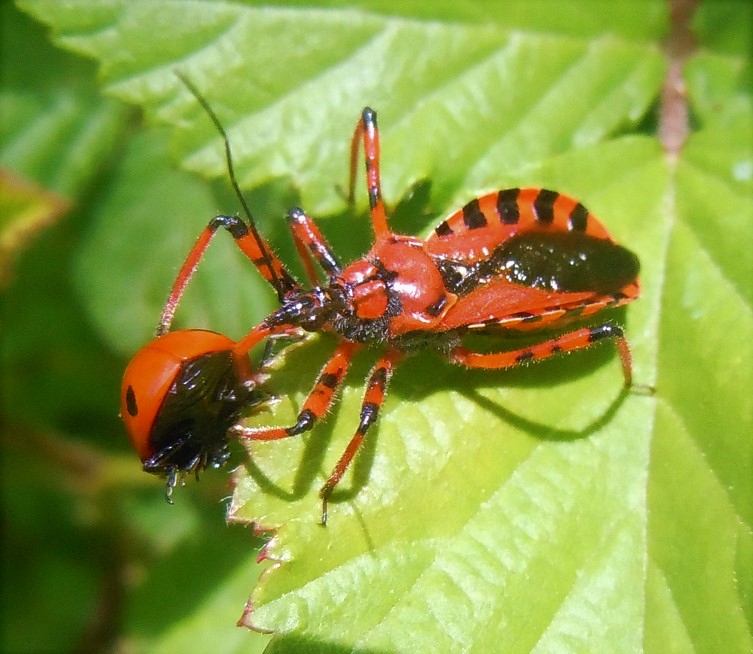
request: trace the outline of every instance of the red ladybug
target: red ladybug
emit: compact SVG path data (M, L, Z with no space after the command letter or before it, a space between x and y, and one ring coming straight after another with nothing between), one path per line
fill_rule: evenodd
M247 359L240 359L233 354L234 340L215 332L195 329L169 332L155 338L135 354L125 372L121 392L121 415L128 434L142 462L145 471L167 477L167 501L182 473L199 472L208 467L218 467L225 463L229 455L227 434L230 427L237 423L243 412L259 404L265 395L257 389Z

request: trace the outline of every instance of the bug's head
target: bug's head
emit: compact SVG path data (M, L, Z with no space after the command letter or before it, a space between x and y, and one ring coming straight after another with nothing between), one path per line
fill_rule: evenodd
M208 467L220 467L229 457L227 432L240 418L243 412L265 401L267 395L240 377L233 353L234 341L220 334L199 329L169 332L153 340L136 353L125 371L121 394L121 415L128 434L142 462L145 471L167 477L167 498L183 473L198 472Z

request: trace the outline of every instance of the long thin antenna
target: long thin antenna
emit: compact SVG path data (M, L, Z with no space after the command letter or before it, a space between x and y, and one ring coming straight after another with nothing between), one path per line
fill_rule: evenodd
M283 285L274 267L272 258L264 242L258 232L255 222L237 181L234 168L229 139L219 119L206 99L191 81L180 70L174 70L176 75L188 89L200 104L208 115L223 138L228 172L231 184L240 202L248 222L249 228L260 249L265 264L270 272L273 284L280 300L284 299L284 290Z

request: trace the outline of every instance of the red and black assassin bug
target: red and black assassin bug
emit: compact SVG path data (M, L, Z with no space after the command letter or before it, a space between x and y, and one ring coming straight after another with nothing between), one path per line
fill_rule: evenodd
M554 191L537 188L517 188L498 191L474 199L439 224L427 240L390 232L380 188L380 149L376 112L365 107L351 141L349 200L353 200L359 147L363 144L374 245L363 258L343 267L311 218L300 207L288 211L288 221L312 288L304 289L290 274L258 232L235 179L228 140L218 119L194 85L183 79L223 136L230 178L248 220L221 215L212 219L190 252L175 281L161 319L157 338L136 354L125 373L122 390L122 416L146 470L168 476L168 496L182 474L226 461L228 434L251 440L275 440L298 435L311 429L330 408L355 353L365 347L378 347L383 353L369 374L357 430L320 492L322 500L322 523L326 525L328 500L378 416L392 372L406 354L425 349L437 350L453 363L473 368L501 369L583 348L603 339L614 339L620 354L626 388L631 385L631 354L621 328L609 321L552 335L550 330L578 321L582 323L603 309L624 305L639 296L639 261L632 252L614 242L600 221L576 200ZM168 332L177 304L212 236L222 226L277 292L281 306L237 342L212 332L193 330ZM247 355L254 346L269 337L298 335L302 331L335 333L340 342L318 377L293 426L251 429L238 424L243 411L262 401ZM462 345L465 334L493 330L512 332L543 330L540 343L497 353L477 353ZM328 281L319 284L313 261L320 266Z

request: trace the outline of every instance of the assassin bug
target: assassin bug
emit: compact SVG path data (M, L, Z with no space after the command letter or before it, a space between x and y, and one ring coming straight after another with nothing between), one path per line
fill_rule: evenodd
M576 328L554 336L548 331L533 345L496 353L478 353L463 346L463 337L472 332L549 330L587 319L604 309L623 305L639 297L639 261L631 251L615 243L599 220L578 201L554 191L537 188L519 188L496 191L472 200L439 224L427 240L390 232L380 186L380 144L375 111L364 108L351 140L349 199L353 203L358 154L363 145L374 244L365 257L343 267L311 218L300 207L288 211L288 221L311 286L307 291L296 281L258 232L236 181L227 136L217 117L195 86L181 77L223 136L230 179L248 220L221 215L212 219L195 244L177 276L162 315L157 338L135 355L124 376L121 413L147 471L168 475L168 496L182 473L222 464L227 457L227 434L246 439L270 441L295 436L310 430L332 405L355 353L368 345L384 350L368 377L357 430L321 490L323 525L327 520L327 502L379 414L394 369L406 354L423 349L436 349L451 362L473 368L502 369L586 347L606 337L616 341L627 388L631 385L631 354L622 329L610 321ZM168 332L178 301L213 235L222 226L277 293L281 305L237 343L216 333L193 330ZM340 338L336 349L320 373L293 426L250 429L237 423L243 410L262 402L257 386L262 379L250 369L248 354L254 346L271 337L296 335L302 332L330 332ZM322 268L328 283L319 284L313 262Z

